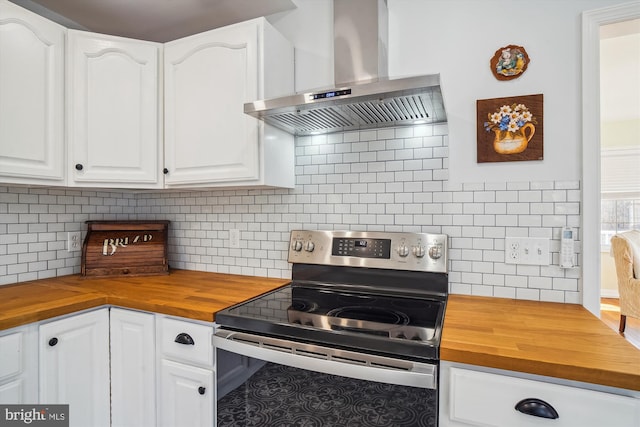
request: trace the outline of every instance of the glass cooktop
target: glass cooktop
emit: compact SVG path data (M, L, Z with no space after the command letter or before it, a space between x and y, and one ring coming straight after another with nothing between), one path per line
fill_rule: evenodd
M216 324L229 328L326 344L333 344L351 348L356 347L363 350L430 358L436 358L445 306L445 300L380 294L369 294L348 289L299 286L294 283L222 311L216 314Z

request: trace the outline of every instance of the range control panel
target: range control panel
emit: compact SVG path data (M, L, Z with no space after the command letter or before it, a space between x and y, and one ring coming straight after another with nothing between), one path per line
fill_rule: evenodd
M386 232L338 231L293 230L291 236L288 261L292 263L331 265L410 270L447 273L447 236L443 234Z
M373 258L390 259L391 245L391 239L375 239L353 238L333 238L332 251L332 255L337 256L351 256L365 258Z

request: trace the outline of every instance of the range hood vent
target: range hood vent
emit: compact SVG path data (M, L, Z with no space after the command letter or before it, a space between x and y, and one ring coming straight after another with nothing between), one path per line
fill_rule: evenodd
M386 48L387 44L387 10L385 0L334 0L334 77L337 87L329 89L246 103L244 107L244 112L296 136L395 126L447 122L440 85L439 74L393 79L387 78Z

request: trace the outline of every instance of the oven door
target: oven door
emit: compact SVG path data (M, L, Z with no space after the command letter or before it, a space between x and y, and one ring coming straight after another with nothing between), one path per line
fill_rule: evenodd
M218 328L213 339L216 352L217 395L217 426L285 426L289 425L322 426L437 426L437 365L410 361L331 348L293 341L227 330Z

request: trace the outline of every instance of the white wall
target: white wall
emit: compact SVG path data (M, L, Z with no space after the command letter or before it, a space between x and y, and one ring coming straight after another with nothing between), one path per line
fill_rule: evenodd
M389 0L390 20L390 75L404 75L440 72L449 121L450 171L449 179L453 182L496 182L545 179L574 180L581 178L581 82L580 78L581 54L580 14L584 11L622 2L622 1L553 0L521 1L505 0ZM544 161L476 164L476 99L544 93ZM521 77L507 82L499 81L492 76L489 66L489 60L497 49L510 44L522 45L530 56L529 68Z
M600 256L601 268L601 293L603 297L618 297L619 295L616 270L614 258L610 254L609 252L601 252Z
M450 156L449 180L456 183L477 182L513 182L532 180L579 180L581 176L581 52L580 18L581 12L626 2L617 0L388 0L389 16L389 73L392 77L440 73L448 116ZM544 161L476 164L476 99L544 93ZM329 85L332 80L332 10L330 1L296 0L297 9L269 20L293 42L296 48L296 90L301 91ZM504 82L493 78L489 66L489 60L497 49L510 44L522 45L530 56L530 67L520 78Z

